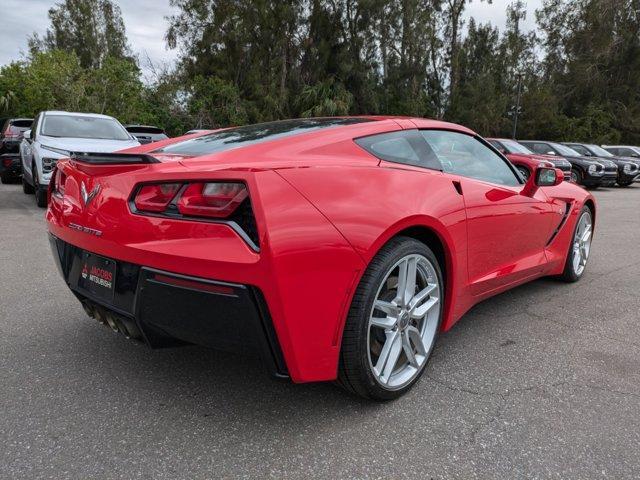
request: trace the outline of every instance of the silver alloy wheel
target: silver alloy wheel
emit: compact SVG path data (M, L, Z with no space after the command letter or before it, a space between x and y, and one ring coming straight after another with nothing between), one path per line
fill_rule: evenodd
M581 276L586 266L590 251L592 236L592 220L590 212L584 211L578 221L573 241L573 254L572 263L574 271L577 276Z
M424 255L412 254L404 257L388 270L377 292L370 316L367 337L369 364L374 377L383 388L390 390L398 390L407 385L418 376L426 363L434 341L439 320L441 307L440 296L441 288L439 278L433 265Z

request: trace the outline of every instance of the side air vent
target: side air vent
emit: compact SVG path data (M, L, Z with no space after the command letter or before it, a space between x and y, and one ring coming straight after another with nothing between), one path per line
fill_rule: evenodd
M566 222L568 218L571 211L572 205L569 201L565 205L565 211L561 220L559 224L549 239L546 245L547 247L551 244L558 234L559 232Z

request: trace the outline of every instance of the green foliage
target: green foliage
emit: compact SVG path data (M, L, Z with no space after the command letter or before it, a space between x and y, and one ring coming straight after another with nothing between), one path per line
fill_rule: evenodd
M125 29L119 7L110 0L66 0L56 4L48 12L51 24L42 40L35 35L30 40L31 51L52 50L61 50L75 53L78 57L80 64L83 68L100 68L108 58L124 59L130 55L126 40Z
M346 90L344 86L335 82L332 78L312 86L305 86L298 99L302 117L335 116L347 115L353 102L353 95Z
M240 96L238 89L232 84L216 77L206 77L199 75L193 78L191 96L189 102L189 112L196 120L195 126L199 128L207 127L211 128L232 125L240 125L246 123L249 117L247 106Z

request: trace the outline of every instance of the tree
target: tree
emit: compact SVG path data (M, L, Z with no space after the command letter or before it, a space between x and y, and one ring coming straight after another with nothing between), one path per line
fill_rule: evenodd
M82 68L100 68L109 57L118 59L131 58L131 53L127 44L124 24L119 7L110 0L65 0L61 3L57 3L47 12L52 25L47 30L43 40L34 34L31 38L30 43L32 50L62 50L68 52L74 52L78 57Z

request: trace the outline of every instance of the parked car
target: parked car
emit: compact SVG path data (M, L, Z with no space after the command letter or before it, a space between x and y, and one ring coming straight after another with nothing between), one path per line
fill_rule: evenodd
M602 145L602 148L614 155L621 157L640 158L640 147L636 146L618 145Z
M23 118L15 118L13 119L6 119L0 126L0 154L9 153L15 153L19 152L19 145L22 140L24 132L30 129L33 119Z
M21 178L21 163L19 154L15 153L0 154L0 180L2 184L14 183Z
M166 134L162 128L157 127L153 126L139 125L125 125L125 129L137 139L141 144L145 144L154 142L162 140L169 138Z
M563 171L565 180L570 181L571 177L571 163L562 157L551 155L541 155L533 152L523 145L514 140L499 138L489 138L485 139L510 160L516 167L526 180L529 178L535 167L541 162L549 163L559 169Z
M28 131L20 146L20 152L23 174L22 180L24 193L35 193L37 205L44 208L47 204L47 189L53 169L60 158L68 157L71 152L111 152L141 145L115 118L105 115L56 111L40 112L34 121L32 129Z
M631 157L621 157L615 156L606 150L599 146L594 144L585 144L567 142L563 144L568 146L582 155L588 157L593 158L598 161L601 159L612 162L617 166L618 175L617 180L618 185L625 187L631 185L640 175L640 159L635 160Z
M582 278L589 255L596 209L595 200L586 190L564 181L559 169L538 166L525 184L513 165L466 127L431 120L376 117L346 117L290 120L231 128L201 136L173 139L159 148L151 143L122 153L77 155L57 163L46 217L54 256L64 280L90 315L120 332L156 347L184 342L248 353L257 351L273 374L300 382L338 380L346 389L369 399L388 400L404 394L423 373L439 332L447 331L474 303L533 279L550 274L571 282Z
M566 146L556 142L529 140L519 140L519 142L536 153L547 155L557 155L561 156L570 162L572 166L571 173L571 179L573 183L577 183L590 188L596 188L604 185L615 184L617 177L617 170L606 169L602 162L598 162L582 156L577 152Z

